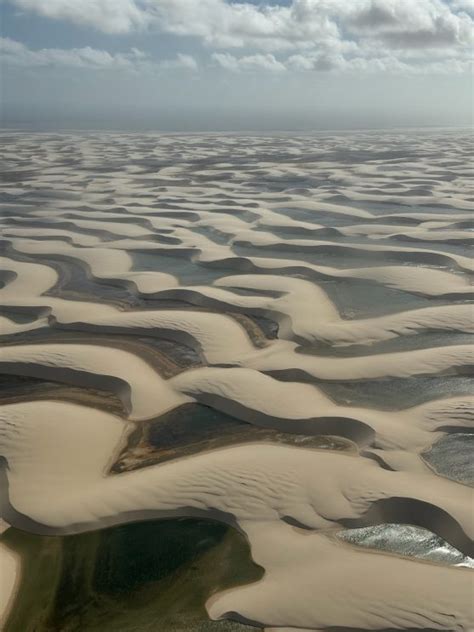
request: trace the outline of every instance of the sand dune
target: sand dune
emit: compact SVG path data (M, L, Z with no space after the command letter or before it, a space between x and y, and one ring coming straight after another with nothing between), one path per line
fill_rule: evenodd
M437 479L430 473L419 474L387 471L381 468L372 460L357 456L263 444L252 444L219 450L121 475L103 477L112 455L116 454L122 442L123 422L105 413L85 414L87 409L74 405L47 401L7 405L3 409L2 451L8 464L9 503L3 517L10 522L21 523L21 514L34 521L40 531L44 528L48 532L71 532L119 522L152 512L156 515L197 515L206 511L229 516L238 522L280 519L290 519L303 526L318 529L360 518L379 500L404 497L420 505L417 519L422 523L429 519L429 512L422 514L423 503L439 509L446 518L436 526L459 549L469 548L465 534L472 532L470 503L473 495L472 489L447 480ZM45 493L55 501L45 504L42 499ZM94 449L86 448L93 436ZM87 453L87 468L84 467L84 449Z
M111 390L116 391L131 414L132 419L137 419L151 417L161 413L186 401L186 397L181 397L175 393L151 366L135 355L119 349L89 345L59 344L43 345L10 346L3 349L0 356L0 365L3 372L18 375L26 375L61 381L68 381L75 384L92 387L101 380L103 386Z
M265 622L267 631L288 632L292 630L322 630L333 627L345 629L434 629L468 629L472 624L472 612L469 606L470 596L470 571L459 572L455 569L439 567L410 560L381 556L342 547L327 536L305 532L281 523L253 525L249 527L255 560L268 571L261 581L249 586L230 590L214 597L207 603L211 618L223 618L235 613L240 621L254 624ZM370 603L364 598L370 593Z
M278 346L260 350L252 348L252 354L234 362L250 368L221 369L209 368L189 370L180 376L166 380L160 377L158 370L132 353L123 349L84 344L60 344L5 346L0 355L0 368L4 373L45 378L87 387L99 384L105 389L117 394L132 419L144 419L154 417L187 401L189 396L254 423L279 427L291 431L288 419L300 420L330 417L360 421L377 433L379 444L408 447L411 443L423 447L429 439L428 433L436 429L436 424L426 430L422 427L396 427L399 415L385 412L382 419L380 412L351 407L337 406L314 387L294 381L297 376L301 378L315 377L324 380L335 380L409 376L430 374L467 364L473 359L470 347L452 347L350 358L321 358L295 353L293 349L278 351ZM361 430L356 423L353 431L347 430L342 433L356 439L360 436ZM293 381L282 383L263 375L260 370ZM205 340L202 336L199 342L207 358L214 353L205 346ZM442 415L444 426L449 425L450 414ZM221 338L226 339L228 333L223 329ZM463 425L458 420L451 425Z
M0 414L1 515L8 525L35 533L60 536L154 518L199 517L232 524L247 536L253 560L265 570L261 580L214 594L205 604L210 618L240 621L271 632L366 630L472 630L472 569L396 547L402 524L425 529L458 557L472 555L472 488L460 474L466 450L440 450L435 470L427 453L453 437L460 440L474 429L472 393L466 382L472 368L473 309L470 196L468 177L469 141L460 132L403 132L276 136L199 135L39 134L9 132L3 162L0 276L0 371L4 384ZM21 561L2 545L0 551L4 576L0 605L8 631L7 610L21 586ZM385 544L369 538L363 547L344 535L394 524ZM193 451L179 452L161 444L165 430L178 441L193 441ZM145 439L155 433L169 460L154 462ZM134 467L126 471L116 466L125 450L133 451Z

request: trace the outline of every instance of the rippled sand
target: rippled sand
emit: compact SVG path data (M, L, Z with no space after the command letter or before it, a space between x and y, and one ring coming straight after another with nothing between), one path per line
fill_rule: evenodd
M51 597L25 612L23 603L40 589L26 578L49 535L59 548L85 532L113 534L120 525L157 519L215 521L248 542L251 560L240 560L215 541L204 579L182 580L192 553L179 569L173 566L173 599L183 603L184 620L169 612L162 582L146 588L149 606L141 610L140 629L160 629L160 611L168 629L238 630L240 624L276 630L472 630L472 476L467 465L472 457L472 390L468 379L473 366L472 192L469 188L469 139L457 132L364 133L304 136L81 134L4 133L0 275L1 393L0 436L2 516L7 528L0 540L4 629L25 632L72 624L61 609L58 580L48 579ZM212 564L237 569L233 582L212 574ZM87 550L87 566L100 573L102 560L94 547ZM130 629L111 604L110 629ZM105 615L100 597L100 615L87 610L89 630ZM160 542L171 533L154 522ZM182 595L194 594L192 614ZM149 548L154 529L145 536Z

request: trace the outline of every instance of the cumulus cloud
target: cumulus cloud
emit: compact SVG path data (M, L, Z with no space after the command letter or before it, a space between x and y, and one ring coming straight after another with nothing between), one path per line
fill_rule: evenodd
M455 11L464 11L468 13L474 13L474 0L452 0L451 5L452 9Z
M362 54L348 58L340 55L315 54L311 53L293 55L287 58L284 62L288 69L298 72L331 72L341 74L380 74L403 75L430 74L435 75L456 74L468 72L472 69L472 61L469 57L461 58L435 58L421 62L417 56L404 55L400 58L393 54L379 50L377 55L366 55Z
M298 71L329 71L339 69L343 69L346 63L344 57L341 55L331 55L322 53L310 54L299 54L290 56L287 60L287 66Z
M135 29L144 27L149 21L149 13L134 0L14 0L11 2L21 9L34 11L46 17L71 21L77 24L91 26L107 33L125 33Z
M469 47L472 43L473 23L471 18L465 13L459 14L453 11L453 7L437 0L418 0L414 2L410 0L370 0L364 8L349 15L346 23L351 32L367 40L380 41L387 45L399 48L436 48L449 46Z
M252 70L265 70L275 72L281 72L286 70L286 66L275 58L272 54L259 54L247 56L236 57L228 53L212 53L212 59L222 68L236 72Z
M148 8L156 25L163 30L177 35L198 36L206 45L221 48L252 47L267 51L314 45L314 41L338 40L340 33L335 22L329 19L325 12L316 7L311 13L311 19L306 20L303 9L308 0L295 0L291 6L272 5L263 3L257 5L246 2L229 4L223 0L148 0Z
M389 67L394 71L432 71L436 68L465 68L472 53L474 20L472 16L474 0L293 0L283 5L264 0L258 3L217 0L8 0L24 11L34 11L44 16L93 27L107 33L126 33L147 29L151 32L173 34L178 39L184 37L197 38L206 49L210 49L213 63L230 71L255 70L280 72L286 69L314 71L335 71L354 69L386 67L386 59L394 60ZM175 64L191 68L196 62L185 58L175 60ZM245 55L235 55L238 48L245 49Z
M7 38L0 38L0 51L3 61L7 64L25 67L61 67L105 70L110 69L127 70L136 72L142 70L150 71L164 69L183 69L196 70L198 66L196 60L188 55L178 54L175 59L154 61L149 58L144 52L136 48L132 48L129 52L112 54L106 51L88 47L67 49L47 48L32 50L20 42Z
M448 30L452 35L452 41L462 43L472 22L467 14L473 11L474 0L372 0L293 0L287 5L276 5L264 0L258 4L243 1L230 3L225 0L9 0L21 9L34 11L47 17L66 20L95 27L106 32L121 33L152 26L177 35L201 37L208 44L226 47L235 47L253 45L263 47L296 47L314 44L316 37L320 40L341 39L341 28L347 35L364 33L369 36L383 32L394 33L441 32L443 38Z
M66 49L47 48L36 50L32 50L20 42L7 38L0 38L0 50L4 61L20 66L36 67L41 66L60 66L90 68L132 67L135 62L143 58L143 53L137 49L124 54L112 54L106 51L94 49L90 47Z
M198 70L198 64L194 57L190 55L186 54L178 53L175 59L168 60L164 60L158 63L161 68L170 69L178 69L180 68L192 70Z

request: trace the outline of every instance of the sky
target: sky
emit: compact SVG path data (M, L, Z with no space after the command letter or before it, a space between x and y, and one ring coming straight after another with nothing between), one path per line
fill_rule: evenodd
M0 44L1 54L2 126L38 129L71 128L184 131L230 131L311 130L472 125L473 87L472 72L474 0L114 0L0 0L2 22Z

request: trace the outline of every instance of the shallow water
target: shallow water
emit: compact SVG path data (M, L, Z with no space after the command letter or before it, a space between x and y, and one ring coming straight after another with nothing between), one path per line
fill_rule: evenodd
M440 439L427 451L423 455L424 460L439 474L459 482L474 487L474 434L466 434L461 432L452 435L448 435Z
M215 271L210 268L200 265L185 258L166 255L131 252L130 255L133 261L132 271L154 271L165 272L173 275L177 277L181 285L193 285L210 284L216 279L223 275L222 271Z
M318 385L332 398L342 405L362 406L366 404L381 410L400 410L421 404L432 400L458 396L470 396L472 392L472 379L465 376L444 376L442 377L389 378L377 380L337 382L322 382Z
M422 528L409 525L397 524L383 524L375 526L348 530L337 533L337 537L342 540L358 546L397 554L402 556L413 557L436 563L470 568L474 568L474 559L463 555L441 538Z
M66 537L40 537L9 528L0 541L21 556L24 566L29 572L24 574L20 587L22 597L5 628L5 632L46 632L67 630L73 632L104 630L130 632L140 630L166 630L181 632L189 629L230 632L250 629L246 626L230 623L212 623L208 621L204 607L205 600L216 590L259 579L263 571L251 561L248 546L243 537L227 526L201 520L173 520L132 524L92 533Z
M202 404L186 404L158 418L139 424L134 432L129 436L127 444L110 470L117 473L146 467L155 464L198 453L236 444L273 441L278 444L304 446L310 448L334 450L352 451L356 448L351 442L343 438L322 434L312 436L303 431L291 433L256 426Z

